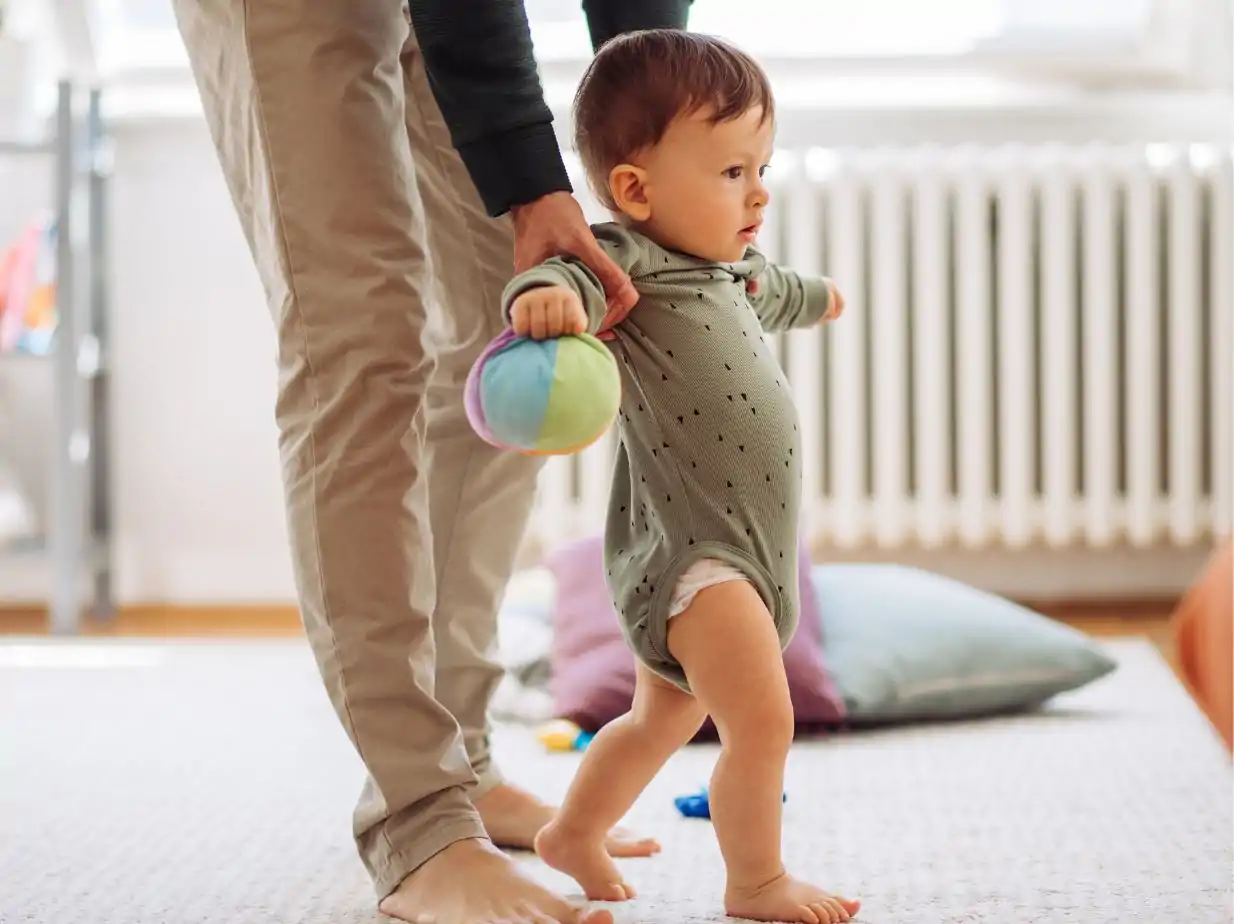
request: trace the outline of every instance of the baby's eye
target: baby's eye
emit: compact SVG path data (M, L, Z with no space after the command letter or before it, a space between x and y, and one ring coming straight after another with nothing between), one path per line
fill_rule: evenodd
M731 179L738 179L742 176L743 167L739 166L732 166L725 171L725 176Z
M759 168L759 174L760 178L765 176L768 169L769 169L769 165L764 165Z

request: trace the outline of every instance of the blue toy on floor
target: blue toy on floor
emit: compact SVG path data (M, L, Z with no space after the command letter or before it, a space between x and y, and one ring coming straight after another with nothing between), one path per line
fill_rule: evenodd
M703 787L698 793L680 796L675 799L675 804L678 810L684 817L710 819L710 809L707 789ZM786 804L787 796L785 792L782 796L782 802Z

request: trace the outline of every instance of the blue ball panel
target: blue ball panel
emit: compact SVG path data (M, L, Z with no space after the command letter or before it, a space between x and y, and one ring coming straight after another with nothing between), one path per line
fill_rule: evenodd
M481 378L481 398L486 423L499 440L512 446L529 449L537 446L555 378L558 340L554 339L540 341L520 340L490 357L483 367Z

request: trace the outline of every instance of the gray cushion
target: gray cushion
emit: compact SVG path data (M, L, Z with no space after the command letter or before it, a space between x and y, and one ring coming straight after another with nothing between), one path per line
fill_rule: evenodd
M1009 600L927 571L889 564L814 565L812 573L823 624L824 659L847 706L851 725L934 719L957 719L1036 707L1057 694L1083 686L1113 671L1117 663L1089 636Z

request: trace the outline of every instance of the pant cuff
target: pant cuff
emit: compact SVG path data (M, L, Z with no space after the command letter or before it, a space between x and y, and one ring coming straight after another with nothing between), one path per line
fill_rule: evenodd
M372 871L378 902L393 893L406 878L439 853L458 841L469 839L484 839L488 837L478 816L473 814L434 827L430 834L417 843L401 851L387 855Z
M498 785L506 780L495 763L491 761L478 775L478 783L468 790L468 796L474 803Z

